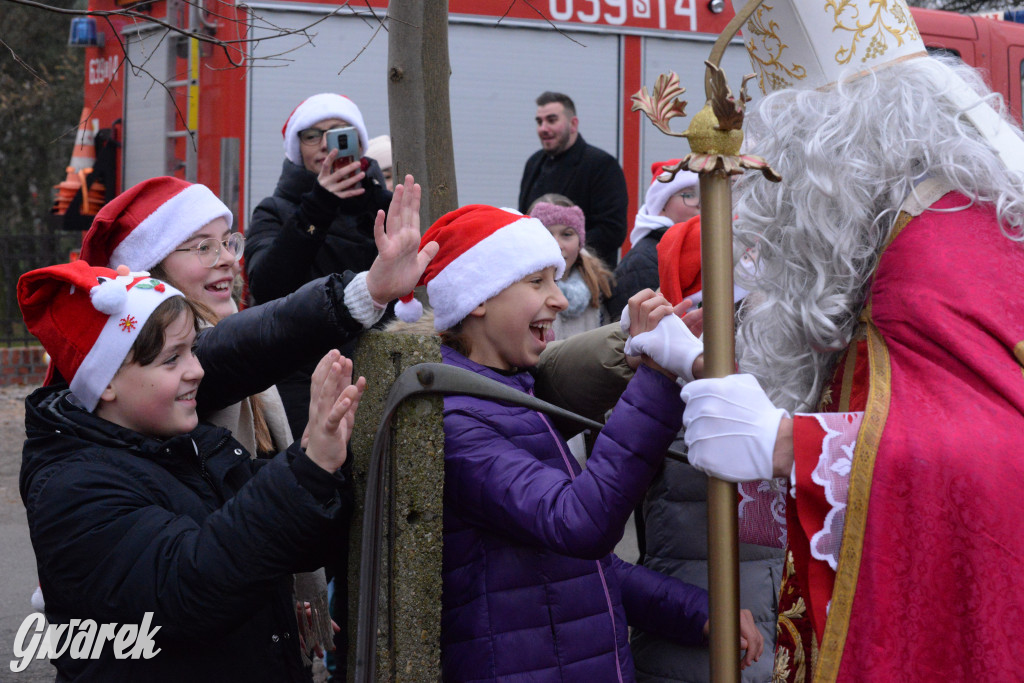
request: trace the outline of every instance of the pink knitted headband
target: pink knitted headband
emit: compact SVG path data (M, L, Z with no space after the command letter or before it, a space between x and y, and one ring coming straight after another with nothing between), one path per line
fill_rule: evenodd
M539 220L547 227L555 225L564 225L572 229L578 234L581 247L585 246L585 223L583 211L577 206L565 207L545 202L539 202L530 210L530 215Z

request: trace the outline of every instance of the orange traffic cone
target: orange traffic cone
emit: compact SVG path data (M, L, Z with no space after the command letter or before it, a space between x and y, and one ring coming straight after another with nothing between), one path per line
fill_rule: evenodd
M85 178L92 170L95 159L94 138L98 121L90 122L91 108L86 105L82 112L70 164L66 169L67 176L64 181L54 186L56 192L54 204L51 209L51 214L64 215L77 192L85 187ZM91 202L88 194L83 193L83 213L92 216L102 203Z

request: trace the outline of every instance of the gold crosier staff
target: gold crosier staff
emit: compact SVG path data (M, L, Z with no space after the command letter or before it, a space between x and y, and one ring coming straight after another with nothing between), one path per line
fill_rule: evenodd
M716 41L706 66L705 84L707 101L682 134L672 131L668 124L671 119L683 116L686 103L676 98L684 92L675 73L659 75L651 95L644 86L633 98L633 111L642 110L660 130L669 135L687 138L692 151L676 165L665 169L669 182L679 170L685 169L699 174L701 202L701 246L705 352L704 377L723 377L735 371L731 176L743 173L743 169L759 170L770 180L777 182L781 179L762 158L740 154L744 105L750 99L746 94L746 83L753 75L743 78L738 99L733 96L718 65L728 43L763 0L751 0L729 23ZM708 482L709 587L711 617L710 638L710 672L713 683L734 683L740 681L739 658L739 582L737 488L735 484L712 477Z

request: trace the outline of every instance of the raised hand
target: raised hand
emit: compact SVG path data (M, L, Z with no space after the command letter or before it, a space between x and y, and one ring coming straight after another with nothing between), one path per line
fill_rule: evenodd
M332 473L344 464L347 454L347 445L350 438L359 401L365 388L365 379L361 376L353 385L352 378L352 362L333 349L322 358L312 376L309 420L307 430L303 437L306 441L306 454L315 464Z
M411 175L407 175L403 184L396 186L386 219L383 211L378 211L374 227L374 236L379 254L371 266L366 278L367 288L374 302L381 305L407 294L413 290L424 270L439 249L438 243L432 241L420 248L420 209L421 189Z

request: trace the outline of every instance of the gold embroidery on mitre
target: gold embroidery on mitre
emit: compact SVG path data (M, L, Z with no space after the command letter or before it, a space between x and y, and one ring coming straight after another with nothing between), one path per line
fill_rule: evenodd
M747 47L754 66L758 73L758 81L762 94L793 86L793 82L806 78L807 74L805 67L792 62L788 67L782 61L783 51L790 46L783 42L778 33L779 24L771 18L774 7L762 4L749 19L744 29L748 37Z
M1024 374L1024 340L1016 344L1013 350L1014 355L1019 363L1022 367L1022 374Z
M858 50L858 45L867 39L867 45L859 61L864 62L881 56L890 48L890 40L895 40L896 46L902 46L906 40L920 40L920 34L913 19L910 15L903 0L869 0L867 7L870 14L866 21L861 21L861 12L862 6L853 0L826 0L825 9L832 11L835 21L833 32L844 31L850 34L851 41L849 45L841 45L834 55L838 64L848 64Z

